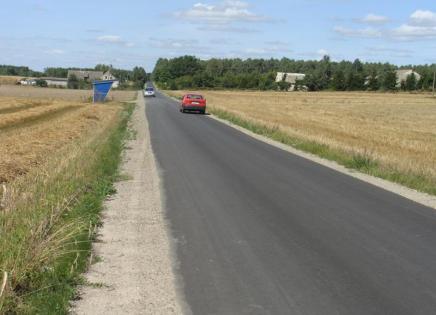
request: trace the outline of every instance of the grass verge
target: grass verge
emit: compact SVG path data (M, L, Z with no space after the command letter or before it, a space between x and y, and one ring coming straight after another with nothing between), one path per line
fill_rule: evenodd
M310 153L329 160L334 161L350 169L354 169L367 174L394 182L413 189L433 195L436 195L436 181L432 178L424 173L407 173L399 171L391 167L384 165L378 161L371 158L369 154L363 153L349 152L333 148L326 145L292 136L283 131L278 127L271 127L246 119L241 118L237 115L224 110L211 107L209 111L216 116L255 133L264 136L302 151Z
M114 192L113 183L119 177L118 169L125 141L130 135L127 125L134 108L134 103L129 103L124 106L119 115L100 130L95 130L87 139L73 144L49 160L45 166L33 171L9 185L3 193L0 211L0 287L0 314L67 314L71 299L75 298L75 287L83 282L81 275L87 268L90 258L90 251L96 228L100 222L100 212L105 198ZM8 275L3 287L2 282L3 275Z

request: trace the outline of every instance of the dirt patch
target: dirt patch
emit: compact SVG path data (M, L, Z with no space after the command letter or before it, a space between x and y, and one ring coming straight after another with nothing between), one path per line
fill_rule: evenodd
M185 308L176 285L176 277L174 272L171 246L167 229L167 224L161 204L160 184L155 161L151 147L148 126L144 113L144 99L139 95L138 104L133 117L133 127L136 132L136 139L129 142L122 171L131 178L116 184L117 194L107 201L103 220L104 224L99 233L99 241L94 245L95 255L102 260L91 266L90 270L86 277L89 285L82 287L80 291L80 300L75 302L72 310L72 314L180 314L186 312Z

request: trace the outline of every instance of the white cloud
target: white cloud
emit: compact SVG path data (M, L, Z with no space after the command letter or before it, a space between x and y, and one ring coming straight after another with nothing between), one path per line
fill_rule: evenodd
M376 46L374 47L367 47L365 50L364 56L386 57L405 58L411 58L413 55L414 53L415 52L409 49L404 49L396 47L394 48L392 47Z
M243 1L239 1L227 0L228 1L223 1L217 4L208 4L199 2L193 5L193 7L187 10L175 12L174 14L177 18L181 18L195 23L218 24L225 24L235 22L259 22L268 20L267 17L252 12L248 3Z
M341 27L343 26L338 26L334 28L335 32L343 36L350 37L357 37L374 38L381 37L383 32L375 28L369 27L361 29L351 28Z
M436 13L428 10L417 10L411 14L408 21L396 27L392 28L369 27L365 28L351 28L340 26L335 27L334 31L338 34L344 37L373 38L382 38L399 41L410 41L436 39ZM365 18L357 20L359 22L376 25L377 24L383 24L389 22L389 18L372 14L368 14Z
M278 55L282 54L283 55L287 54L292 53L292 50L286 47L276 46L264 46L266 47L256 48L247 48L241 52L245 55L249 55L264 56Z
M160 38L150 38L149 40L152 46L156 48L167 50L179 53L194 53L203 52L201 53L209 52L209 48L201 45L199 43L197 40L173 39L169 38L164 39Z
M45 51L45 53L53 55L60 55L65 53L65 51L60 49L52 49Z
M96 38L97 42L109 44L114 44L123 46L128 47L133 47L134 45L133 43L123 40L120 36L116 35L103 35Z
M416 10L410 17L410 24L415 26L430 27L436 27L436 13L428 10Z
M360 22L368 24L384 24L389 22L390 21L388 17L374 14L370 13L363 18L359 20Z
M198 30L203 31L217 32L234 33L246 34L253 33L257 33L261 31L252 28L242 27L237 26L237 27L229 25L221 24L209 24L205 25L203 24L198 26Z
M411 14L410 18L408 23L403 24L396 28L388 32L388 36L394 39L403 40L419 40L432 39L436 38L436 13L426 10L417 10Z
M105 35L97 37L97 41L109 43L120 43L124 42L121 38L120 36L114 35Z
M417 26L406 24L404 24L396 28L389 32L389 36L394 39L403 40L414 40L431 39L436 38L436 26L434 27Z
M267 51L267 52L284 53L288 53L292 52L292 48L291 50L290 45L288 42L278 41L270 41L265 43L267 46L263 49Z

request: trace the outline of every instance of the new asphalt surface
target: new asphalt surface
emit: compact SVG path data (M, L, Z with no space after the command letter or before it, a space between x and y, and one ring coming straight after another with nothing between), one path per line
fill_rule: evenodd
M408 314L436 314L436 212L399 196L284 151L252 138L205 115L179 113L177 102L157 92L157 98L147 99L146 114L150 124L152 144L161 172L167 215L176 245L178 268L186 301L194 314Z

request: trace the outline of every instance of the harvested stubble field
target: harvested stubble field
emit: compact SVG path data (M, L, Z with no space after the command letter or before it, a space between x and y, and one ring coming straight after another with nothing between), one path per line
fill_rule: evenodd
M14 85L23 77L18 76L0 76L0 85Z
M289 93L269 92L201 91L207 99L211 112L238 123L238 120L256 124L270 130L265 133L281 139L284 135L290 137L284 141L289 144L300 143L300 147L359 169L371 174L393 180L417 189L436 194L436 99L427 94L409 94L401 93L395 94L373 93L331 92L309 93L297 92ZM177 98L185 92L168 92ZM301 141L309 143L302 146ZM260 133L266 131L258 128ZM345 155L352 158L344 158ZM347 163L351 159L353 163Z
M37 99L49 99L73 101L78 101L87 102L92 100L92 90L77 90L57 88L43 88L28 86L22 86L0 85L0 97L17 97ZM109 92L108 99L110 101L128 101L133 99L136 95L136 91L119 91L115 90Z
M39 94L33 98L13 97L0 97L0 313L24 314L65 312L74 293L74 284L80 281L80 273L85 269L94 229L98 221L102 201L111 190L119 159L129 114L134 106L129 103L111 102L96 105L81 101L83 91L71 91L29 88ZM120 99L132 101L137 92L119 93ZM59 97L58 92L68 92Z
M100 128L112 120L120 110L119 106L108 104L91 105L90 103L84 103L60 100L37 100L7 97L0 97L0 183L9 182L18 176L27 173L32 167L42 164L49 155L55 154L56 150L96 129Z

